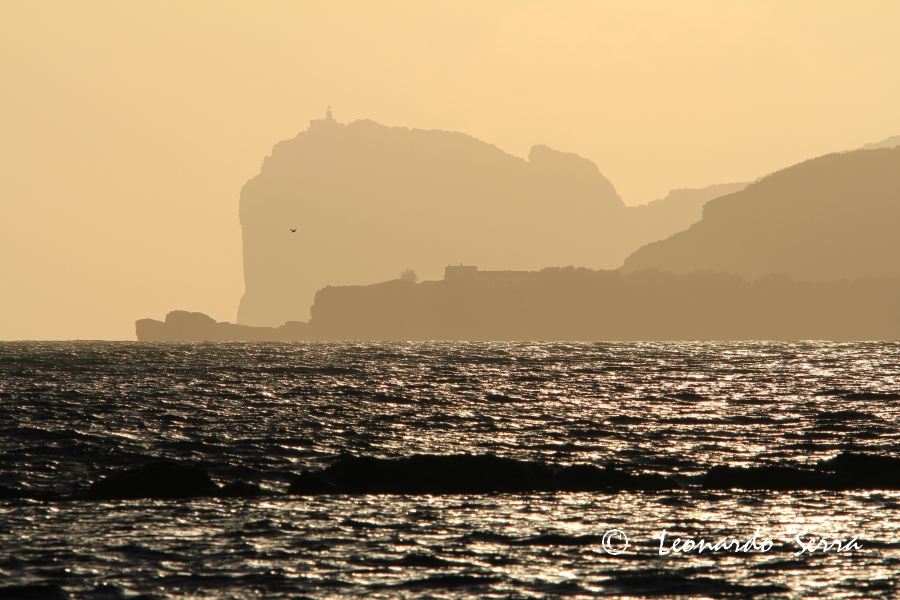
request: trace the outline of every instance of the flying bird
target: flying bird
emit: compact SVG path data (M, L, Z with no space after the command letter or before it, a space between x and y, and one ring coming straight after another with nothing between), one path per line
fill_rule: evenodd
M293 233L296 232L296 228L292 228L289 230Z

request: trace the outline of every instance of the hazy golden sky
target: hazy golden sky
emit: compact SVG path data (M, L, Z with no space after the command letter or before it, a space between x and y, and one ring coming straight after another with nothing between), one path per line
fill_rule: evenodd
M612 182L628 205L663 197L669 189L747 180L816 155L855 147L900 133L900 2L675 1L667 2L258 2L4 2L0 13L0 339L81 338L134 339L134 320L182 307L233 322L242 288L238 194L276 142L294 136L331 105L339 122L367 118L389 125L462 131L521 157L538 143L589 157Z

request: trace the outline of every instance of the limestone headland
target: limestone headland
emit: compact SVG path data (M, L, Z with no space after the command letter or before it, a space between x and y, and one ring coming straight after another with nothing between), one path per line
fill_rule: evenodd
M459 132L388 127L366 119L343 124L328 114L292 139L277 143L257 174L241 190L240 205L245 291L238 310L237 323L258 326L276 326L290 320L306 321L316 292L327 285L372 284L389 279L398 269L413 268L425 279L437 279L444 264L461 261L491 269L538 270L549 265L579 265L595 269L614 269L640 247L686 229L701 218L702 206L711 199L743 189L744 183L716 185L694 190L674 190L666 197L640 207L627 207L598 165L583 157L538 144L531 148L526 158L512 155L491 144Z

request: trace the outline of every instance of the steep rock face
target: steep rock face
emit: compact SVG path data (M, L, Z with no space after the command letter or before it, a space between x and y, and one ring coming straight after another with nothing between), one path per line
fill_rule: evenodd
M651 267L683 274L701 270L723 271L754 279L768 273L783 273L802 281L833 281L866 277L900 275L900 161L900 148L864 150L823 156L777 172L750 185L742 191L715 199L705 205L702 220L687 229L664 240L646 245L627 258L623 270L630 273Z
M601 236L605 222L625 209L613 186L590 161L541 146L533 148L530 162L507 154L496 147L460 133L388 127L367 120L345 125L331 119L313 121L308 131L276 145L257 176L244 185L240 201L246 292L239 307L238 323L253 325L278 325L289 320L306 320L316 291L327 285L367 284L392 278L409 266L425 277L438 277L445 264L477 261L481 264L523 269L555 264L611 265L610 242Z

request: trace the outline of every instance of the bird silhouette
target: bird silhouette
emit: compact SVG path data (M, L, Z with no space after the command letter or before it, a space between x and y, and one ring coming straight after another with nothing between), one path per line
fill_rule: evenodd
M290 230L292 233L296 232L296 229L295 228L291 228Z

